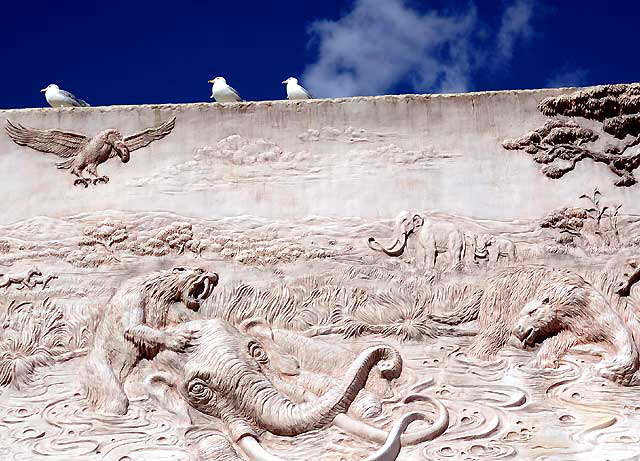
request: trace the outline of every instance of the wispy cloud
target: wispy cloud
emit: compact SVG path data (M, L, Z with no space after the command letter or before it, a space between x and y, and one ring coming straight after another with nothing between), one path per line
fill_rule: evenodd
M500 57L504 60L510 60L513 56L514 45L520 40L525 40L531 38L533 31L531 24L533 13L532 5L530 1L520 0L509 5L505 10L503 14L500 28L497 35L497 50Z
M570 69L566 67L558 71L547 80L545 84L546 87L553 88L570 87L583 86L587 84L589 72L585 69L580 68Z
M319 97L383 94L399 83L408 83L415 91L452 92L471 89L473 74L484 68L495 70L512 59L515 43L531 36L532 7L529 0L516 0L509 3L503 13L499 29L488 35L479 19L476 8L472 3L465 9L452 14L433 10L421 12L413 8L404 0L356 0L353 9L336 21L317 21L310 26L311 44L317 48L318 59L306 68L303 78L307 86Z

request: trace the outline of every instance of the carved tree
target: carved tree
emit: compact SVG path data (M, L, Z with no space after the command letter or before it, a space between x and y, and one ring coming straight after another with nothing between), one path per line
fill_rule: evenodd
M542 173L550 178L556 179L573 170L578 162L588 158L598 163L604 163L620 178L615 182L615 186L633 186L637 181L633 172L640 164L640 152L627 152L630 148L640 144L640 84L600 85L599 86L556 97L545 98L538 105L539 110L546 116L580 117L602 123L602 132L618 140L616 145L608 145L602 151L586 145L597 141L599 137L593 130L583 127L572 121L556 119L548 121L541 127L521 137L503 142L503 148L510 150L523 150L532 156L534 161L544 165L541 169Z
M135 244L135 253L142 255L164 256L176 252L182 255L186 250L194 253L199 256L207 249L206 235L201 233L194 237L192 225L186 222L175 222L167 226L160 228L153 236L142 242Z
M120 223L108 220L105 220L93 226L86 226L83 232L84 236L80 242L80 246L91 246L99 244L110 250L112 246L118 243L125 241L129 236L125 225Z
M539 225L543 228L554 229L559 230L561 237L557 240L561 243L569 243L573 242L573 238L581 236L582 230L589 216L586 210L582 208L572 207L571 208L565 207L551 212L543 218Z
M591 195L583 194L578 198L588 200L589 204L586 208L579 207L563 208L551 212L540 221L541 228L558 229L561 235L557 243L572 243L575 237L582 237L594 233L605 246L610 246L620 244L620 239L618 229L618 223L619 213L622 205L603 205L601 201L602 193L596 188Z

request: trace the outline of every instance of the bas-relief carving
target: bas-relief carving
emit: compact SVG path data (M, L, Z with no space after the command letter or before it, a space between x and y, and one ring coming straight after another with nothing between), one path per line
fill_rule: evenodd
M0 459L159 460L291 460L557 459L623 459L636 455L640 441L637 390L640 365L638 219L597 189L566 198L564 207L542 211L537 219L498 221L419 208L385 219L315 216L284 221L244 215L202 219L160 211L163 194L225 187L225 182L298 181L329 175L337 156L352 155L355 176L369 172L442 169L459 154L409 147L400 136L359 129L326 127L304 131L290 144L232 134L195 150L192 161L153 171L128 185L156 190L159 201L143 212L106 210L61 217L35 217L0 227L0 325ZM337 146L321 155L327 143Z
M17 144L30 147L41 152L50 153L67 160L56 162L56 168L61 169L69 169L71 174L77 177L73 184L82 185L86 188L91 184L108 183L110 177L98 174L97 167L112 158L119 157L122 163L128 163L130 159L130 153L147 146L155 140L161 139L171 133L175 125L175 117L160 125L126 137L122 136L118 130L112 129L106 129L92 137L54 129L42 130L25 127L7 120L6 131L10 138ZM82 176L85 172L91 176L90 178Z
M460 154L437 150L429 145L417 150L402 146L403 140L395 134L374 133L352 127L342 130L329 126L318 130L309 130L299 135L295 150L289 150L270 140L262 138L249 138L236 134L229 135L214 144L196 148L190 161L172 164L160 171L132 179L128 185L135 187L153 187L169 193L183 193L213 189L233 181L246 182L272 182L301 184L305 181L332 178L338 173L340 177L358 177L367 172L375 174L382 168L400 173L408 168L419 171L443 165ZM345 157L345 152L340 148L336 149L332 144L346 146L350 167L336 171L337 160Z
M570 118L581 118L602 124L596 131L575 121L557 118L546 122L543 126L519 138L503 141L503 148L511 150L522 150L533 156L534 161L543 165L541 172L547 177L557 179L572 171L578 162L587 159L606 164L619 179L615 182L616 186L633 186L637 181L633 173L640 165L640 154L627 151L640 143L640 84L620 84L618 85L605 85L577 91L570 94L547 98L541 101L538 106L541 112L546 116ZM607 137L609 142L605 147L593 145L603 135Z

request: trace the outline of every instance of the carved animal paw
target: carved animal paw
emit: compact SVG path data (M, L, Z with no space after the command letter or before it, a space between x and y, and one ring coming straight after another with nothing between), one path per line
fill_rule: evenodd
M185 352L192 346L196 336L195 332L189 331L179 331L177 332L165 332L165 336L163 342L166 349L177 352Z
M596 373L600 376L606 379L621 385L629 385L634 379L634 371L630 368L628 368L617 366L611 363L607 363L596 367Z
M86 188L87 188L89 184L89 180L88 180L84 178L78 178L74 181L73 185L75 186L82 185Z
M109 181L109 177L107 176L103 176L93 179L93 184L96 185L101 182L105 183L106 185Z
M555 359L548 357L542 357L538 355L531 363L531 366L535 368L540 368L555 369L559 367L559 361Z

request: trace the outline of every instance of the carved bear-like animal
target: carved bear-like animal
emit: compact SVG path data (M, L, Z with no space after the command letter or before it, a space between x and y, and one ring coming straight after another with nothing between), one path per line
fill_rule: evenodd
M555 269L542 266L522 266L505 269L489 279L481 289L476 290L453 311L444 315L431 315L432 320L453 325L478 318L479 332L470 348L470 354L481 359L492 359L507 342L512 333L524 343L530 345L543 342L532 365L542 367L556 366L560 358L574 345L599 342L609 346L614 352L612 360L605 361L600 368L600 374L608 379L625 384L635 383L635 372L639 367L637 346L634 341L632 332L622 316L611 305L601 292L579 275L571 271Z

